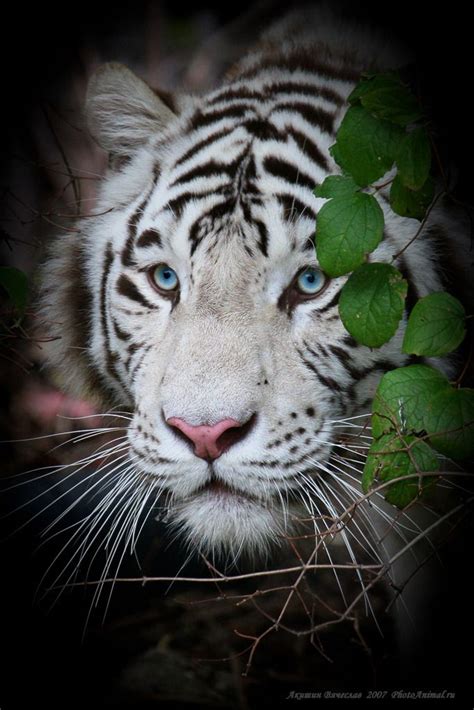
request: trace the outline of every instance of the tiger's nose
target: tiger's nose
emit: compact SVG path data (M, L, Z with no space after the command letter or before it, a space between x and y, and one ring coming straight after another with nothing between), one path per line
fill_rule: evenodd
M188 440L194 445L194 451L195 455L203 459L212 460L216 459L233 445L245 437L248 431L253 417L244 424L230 417L220 421L213 425L192 425L188 423L183 419L176 417L171 417L166 420L167 424L176 429Z

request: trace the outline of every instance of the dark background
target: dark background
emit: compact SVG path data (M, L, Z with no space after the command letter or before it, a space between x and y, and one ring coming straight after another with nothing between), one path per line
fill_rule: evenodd
M46 87L59 78L65 78L77 61L77 49L92 39L99 42L144 18L151 3L140 0L133 2L94 2L86 0L76 4L32 4L27 11L18 3L9 3L2 10L2 38L0 44L2 67L2 118L5 128L16 131ZM457 163L467 174L472 144L472 112L469 106L472 90L472 28L464 4L456 0L438 9L433 3L404 0L388 3L370 0L362 3L341 2L356 16L365 21L387 28L389 32L407 42L416 52L425 98L431 105L442 139L446 139ZM223 25L250 7L250 3L223 3L213 2L194 4L167 1L156 3L167 17L189 18L204 8L210 10ZM282 7L292 8L292 3L274 3Z
M41 557L31 557L33 531L0 546L0 585L3 598L0 608L0 643L3 659L0 669L0 709L48 705L52 707L101 706L105 703L104 680L113 676L120 664L110 646L103 646L99 639L82 647L77 635L82 623L77 611L85 602L64 605L51 616L46 616L30 604L42 563ZM51 86L65 81L78 60L76 54L85 41L101 43L108 37L145 17L149 3L100 3L88 1L55 5L10 3L2 8L0 45L2 76L0 87L2 99L2 148L7 151L11 140L27 129L33 108ZM441 150L458 166L459 174L458 197L471 203L473 118L472 113L472 24L462 3L457 0L438 7L433 4L401 0L395 3L365 2L355 9L353 3L348 3L358 17L381 25L413 47L417 55L422 94L437 127ZM451 549L439 580L437 604L429 610L429 623L420 648L415 648L411 666L401 677L396 664L389 668L378 687L387 688L391 680L394 687L437 688L441 686L457 692L457 707L472 708L474 700L472 681L472 587L470 571L472 556L472 525L466 524L463 536ZM221 24L238 16L246 5L211 3L206 5ZM175 2L161 2L160 7L165 17L188 17L199 9ZM140 589L118 595L112 613L125 612L140 602ZM439 703L416 703L412 707L455 707L452 702ZM8 173L3 173L2 186L8 183ZM260 704L265 706L264 687Z

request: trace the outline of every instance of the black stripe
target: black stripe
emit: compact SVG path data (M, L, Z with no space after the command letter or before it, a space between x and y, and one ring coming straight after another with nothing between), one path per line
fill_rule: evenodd
M397 267L405 280L406 280L408 285L407 294L405 301L405 309L407 316L409 316L419 297L419 293L416 288L411 273L404 255L401 255L398 260Z
M281 178L287 182L295 186L300 185L307 187L311 190L313 190L315 186L315 180L290 163L282 159L271 156L267 156L264 160L263 166L266 171L275 176Z
M281 134L278 130L270 121L257 118L244 121L243 125L249 134L256 138L263 141L276 140L285 140L285 136Z
M189 232L189 239L191 243L191 249L190 254L193 255L197 247L202 239L201 230L201 225L202 215L200 215L191 226ZM191 268L193 265L191 261Z
M311 160L324 170L329 170L329 165L326 157L316 144L306 135L297 130L292 126L286 126L286 133L293 138L302 152L308 156Z
M122 384L124 384L121 379L117 367L117 362L119 361L119 357L118 352L107 349L106 351L107 355L106 360L106 365L108 374L112 376L115 379Z
M335 293L330 301L326 304L317 310L318 313L322 313L327 311L335 307L338 303L341 291L341 289Z
M127 349L129 355L124 365L128 373L129 369L129 368L134 355L137 351L145 345L145 343L141 342L139 343L132 343Z
M321 375L318 370L317 374L320 380L320 381L331 389L333 389L340 392L342 388L340 384L338 383L332 378ZM303 341L306 348L309 353L319 361L321 358L318 353L313 350L307 343Z
M283 468L287 469L300 464L308 460L308 457L312 457L320 453L324 445L320 443L313 449L304 453L300 458L292 461L286 462L283 464Z
M120 377L116 365L118 358L118 354L111 349L107 323L107 291L108 281L114 258L112 246L110 242L107 244L102 273L100 293L100 311L101 327L104 343L104 347L106 354L106 370L111 377L120 382Z
M132 259L133 244L136 236L137 226L139 220L148 201L148 195L147 195L132 215L128 223L128 236L122 254L122 264L125 266L131 266L135 263Z
M358 348L361 346L360 345L353 336L348 333L345 333L342 338L342 342L346 345L353 348Z
M175 215L180 218L186 206L190 201L203 199L224 194L229 191L229 185L224 185L219 188L214 190L202 192L203 193L187 191L169 201L165 207Z
M257 245L264 256L268 256L268 231L266 225L260 220L254 218L252 214L251 208L247 201L242 201L241 204L244 218L248 224L254 224L259 232L260 238ZM252 256L253 256L247 247L247 253Z
M135 444L130 444L130 448L136 455L140 459L144 459L146 463L150 463L154 465L174 463L178 463L176 461L164 457L158 456L153 456L150 451L146 446L143 451ZM154 471L153 475L156 480L160 480L162 477L158 475ZM149 435L151 439L159 443L159 440L154 437ZM169 474L166 477L167 481L169 478Z
M137 208L128 221L128 236L122 254L122 264L125 266L131 266L135 263L132 258L133 244L137 231L137 225L138 221L142 215L146 204L148 200L148 195L141 201Z
M208 100L208 105L212 105L223 101L236 99L241 100L249 99L261 101L263 93L249 90L244 87L239 88L226 88L225 90L221 91L215 96Z
M299 218L303 215L316 222L316 214L310 206L303 203L294 196L284 193L274 194L279 203L283 208L284 218L292 222ZM312 242L311 245L314 249L314 245Z
M258 246L263 255L266 257L268 256L268 231L265 224L261 220L254 219L253 222L256 226L259 232L260 238L258 242Z
M296 93L317 98L322 98L340 106L344 104L344 99L336 92L330 88L306 82L300 82L295 80L266 84L261 92L253 91L244 87L230 88L221 91L210 100L208 101L208 105L213 105L225 101L240 100L261 101L263 96L266 99L270 99L279 94L284 93Z
M116 310L123 314L127 316L137 316L146 315L147 311L141 310L135 310L133 311L129 309L120 306L116 306Z
M84 241L76 240L72 248L71 258L66 271L63 275L66 287L66 295L70 306L71 318L69 323L64 324L71 344L75 349L72 353L82 353L76 364L80 367L88 389L87 394L100 394L103 401L112 403L109 391L105 388L101 372L99 371L95 362L91 358L89 349L92 338L93 306L93 294L88 285L88 277L86 265L88 255L84 249Z
M133 379L136 373L139 369L145 358L147 354L153 346L153 344L149 344L149 345L145 347L143 352L135 366L130 374L131 379Z
M234 129L232 126L231 128L227 128L212 134L203 139L190 148L175 162L174 166L175 168L185 162L191 158L204 148L226 136L230 135Z
M141 233L135 245L140 248L145 248L151 246L162 246L162 238L159 232L155 228L150 228Z
M295 102L293 103L282 103L276 105L272 112L277 112L283 110L287 110L293 113L297 113L301 115L305 121L329 134L334 134L334 116L320 107L317 107L307 103L301 102Z
M257 174L254 155L253 156L248 149L247 153L248 157L247 160L247 164L245 170L245 179L247 183L248 183L257 178Z
M302 361L307 368L316 375L316 378L326 387L331 390L341 391L341 386L331 378L324 377L309 360L306 359L302 351L301 352L297 347L297 351Z
M129 340L131 338L131 334L123 330L119 325L116 320L112 317L112 323L114 331L115 334L118 339L125 341Z
M201 234L201 221L204 219L209 219L211 220L218 219L229 214L235 208L235 200L225 200L225 201L218 203L198 218L191 227L189 233L189 239L191 242L191 246L190 255L193 256L203 237Z
M359 371L357 371L356 378L351 386L347 390L349 396L352 401L355 397L355 392L357 388L362 382L364 379L375 372L379 371L384 373L396 367L396 363L383 359Z
M138 289L134 282L129 279L125 274L121 274L117 282L116 289L119 294L138 303L147 309L159 310L159 306L148 301Z
M300 250L304 252L309 251L313 254L315 253L315 249L314 238L312 237L308 237L300 247Z
M106 312L107 285L110 272L113 262L113 252L111 243L109 242L106 247L105 257L102 269L101 285L100 290L100 310L101 328L104 341L107 345L108 339L108 334Z
M240 155L231 163L224 163L218 162L212 159L205 163L195 167L178 177L170 186L171 188L177 185L188 182L201 177L206 177L226 175L231 178L235 177L239 165L242 159L242 155Z
M329 345L328 347L332 354L339 362L351 376L353 379L357 379L360 377L361 371L354 367L351 361L352 355L341 347L336 345Z
M338 106L342 106L345 102L343 98L339 94L329 87L324 87L304 82L300 83L296 81L281 82L274 84L269 87L272 96L281 93L295 93L323 99L330 101Z
M125 266L133 266L134 264L132 257L134 242L136 235L138 222L146 207L155 187L159 177L159 170L158 166L155 166L152 185L145 197L131 217L128 224L128 236L122 254L122 264Z
M255 65L244 71L236 76L236 80L240 80L255 77L262 73L265 69L296 72L297 71L308 72L325 77L349 81L357 81L360 75L360 71L352 69L350 64L342 66L332 66L317 59L314 52L310 55L309 51L299 50L286 57L280 59L276 59L271 56L262 60Z
M130 344L127 348L127 353L128 351L129 355L133 355L138 349L142 348L145 344L146 343L142 342L137 343L135 342Z
M416 354L410 354L406 359L404 363L405 366L416 364L426 364L426 360L424 356L414 355ZM395 363L392 367L396 367Z
M253 460L243 462L247 465L263 468L267 467L274 468L277 466L283 467L284 469L288 469L301 463L309 457L320 453L322 447L320 443L317 447L304 453L299 459L292 460L282 463L280 459L274 459L267 461L259 461ZM267 480L272 480L270 479L264 479Z
M197 130L204 127L225 119L234 119L243 118L248 110L246 107L238 106L228 106L221 110L205 113L199 110L192 116L189 122L189 130Z

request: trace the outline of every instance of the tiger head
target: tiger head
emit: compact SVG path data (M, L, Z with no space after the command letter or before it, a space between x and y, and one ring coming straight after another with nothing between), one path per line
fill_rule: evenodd
M343 327L338 314L338 296L347 277L328 279L318 266L313 243L318 210L323 201L314 197L313 188L337 168L329 154L351 85L349 81L326 80L316 91L317 78L306 79L303 99L302 78L244 73L201 99L163 100L125 67L110 63L97 72L89 84L85 110L91 134L110 155L110 164L93 217L81 220L78 233L66 233L56 240L46 264L44 301L50 322L59 325L61 338L51 342L51 357L73 393L95 397L104 409L121 403L134 413L128 429L129 463L167 506L169 521L194 548L237 556L241 550L262 551L291 530L292 501L299 500L313 516L331 504L329 459L340 421L367 409L382 370L402 364L399 345L404 324L391 342L376 352L357 344ZM425 284L433 283L432 267L417 244L410 253L424 265ZM391 258L393 246L387 238L375 253L378 260ZM406 237L406 220L399 219L397 239Z

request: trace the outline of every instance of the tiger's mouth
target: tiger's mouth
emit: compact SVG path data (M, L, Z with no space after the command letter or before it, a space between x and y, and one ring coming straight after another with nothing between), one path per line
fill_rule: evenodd
M202 492L207 491L213 494L226 496L235 494L235 490L225 483L214 478L202 488Z
M214 499L228 502L237 501L250 501L261 504L263 501L250 493L234 486L228 484L214 475L212 475L208 482L205 483L195 494L195 496L207 496Z

